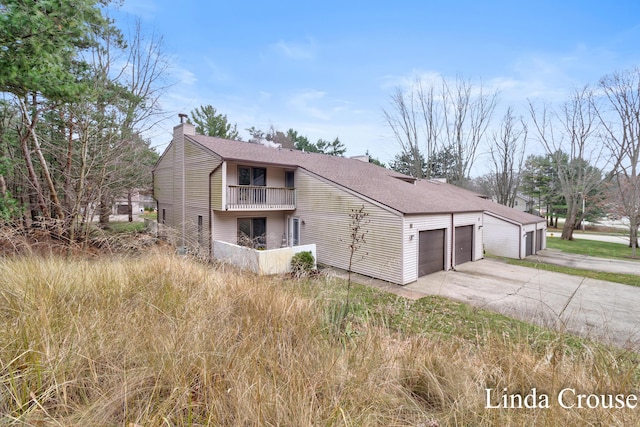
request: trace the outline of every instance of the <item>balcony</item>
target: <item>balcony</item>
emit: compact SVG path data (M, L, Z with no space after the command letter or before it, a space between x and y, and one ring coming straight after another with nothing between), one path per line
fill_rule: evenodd
M286 188L259 186L251 186L229 185L227 187L226 210L233 211L258 210L296 210L296 190L293 188Z

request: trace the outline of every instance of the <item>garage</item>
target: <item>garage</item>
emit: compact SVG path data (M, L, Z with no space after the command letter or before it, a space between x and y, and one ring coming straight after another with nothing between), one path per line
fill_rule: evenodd
M129 214L129 205L127 204L118 204L117 207L117 214L120 215L124 215Z
M531 231L526 233L525 253L525 257L533 254L534 242L534 233L535 232Z
M543 234L544 230L540 229L539 228L536 232L536 253L543 249L542 248Z
M434 230L419 231L419 245L418 268L418 275L419 277L438 271L444 270L445 258L445 229L438 229Z
M471 261L473 258L473 243L474 225L469 225L467 226L460 226L455 228L455 264L458 265Z

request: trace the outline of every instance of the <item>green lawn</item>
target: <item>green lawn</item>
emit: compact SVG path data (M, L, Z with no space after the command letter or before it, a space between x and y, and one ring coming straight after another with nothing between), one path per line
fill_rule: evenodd
M111 234L133 232L141 232L145 230L145 226L144 222L140 222L138 221L134 222L122 221L124 222L116 221L110 221L108 227L107 231Z
M140 216L144 217L142 218L148 219L157 220L157 212L146 212Z
M526 260L519 260L514 259L507 261L513 265L519 265L543 270L556 272L578 276L607 281L640 287L640 276L628 274L611 273L560 266L552 264L539 263Z
M623 259L632 259L632 249L623 244L613 243L582 239L575 239L571 241L565 240L561 240L558 233L558 237L547 237L547 248L560 250L566 252L606 258ZM637 254L640 255L640 250Z
M604 242L582 239L577 239L570 241L560 239L558 233L558 237L547 237L547 248L559 250L565 252L604 258L631 260L632 249L623 244ZM624 284L635 286L640 286L640 276L634 275L603 272L561 266L550 264L539 263L531 261L511 259L507 261L511 264L523 266L578 276Z

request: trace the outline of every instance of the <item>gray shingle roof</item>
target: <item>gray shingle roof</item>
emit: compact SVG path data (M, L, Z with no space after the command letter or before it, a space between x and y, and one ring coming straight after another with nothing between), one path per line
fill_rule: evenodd
M518 218L531 222L533 218L541 219L528 214L526 218L519 211L493 203L482 198L477 194L449 184L424 180L418 180L413 183L413 178L379 166L359 160L287 149L273 148L258 144L228 140L200 135L184 135L189 139L210 150L225 160L263 163L280 166L301 168L377 202L405 214L426 214L459 212L477 212L487 210L494 205L500 206L498 214L518 222Z

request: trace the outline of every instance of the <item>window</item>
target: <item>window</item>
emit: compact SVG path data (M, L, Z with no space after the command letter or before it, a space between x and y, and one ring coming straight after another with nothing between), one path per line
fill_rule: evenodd
M256 168L240 166L242 167L238 167L238 185L265 186L266 186L266 168L262 168L254 167Z
M285 171L285 187L288 188L293 188L295 187L294 182L294 171Z
M256 168L240 166L238 169L238 184L241 186L245 186L266 187L266 168ZM239 188L239 202L247 204L264 204L266 201L266 188Z
M162 224L165 224L166 222L166 210L164 207L162 210Z
M203 235L203 217L202 215L198 215L197 222L197 228L198 244L201 245L202 245Z
M238 241L238 245L252 247L258 249L266 249L266 218L238 218L237 223Z

